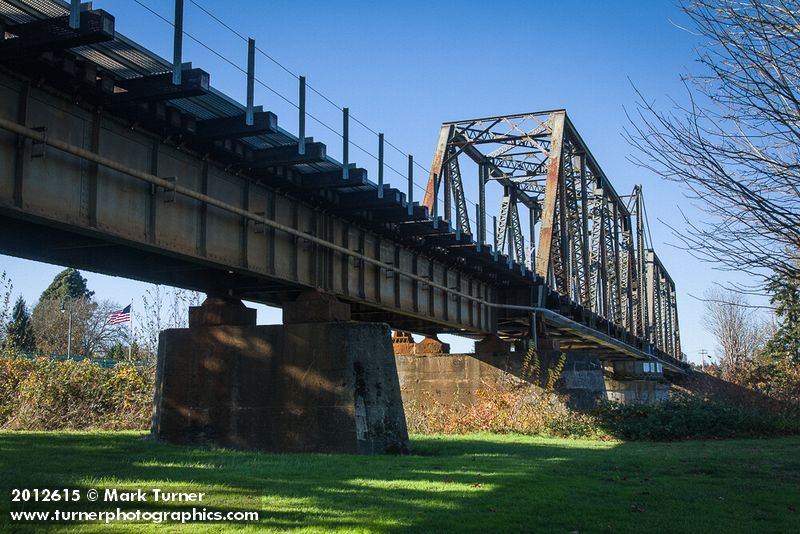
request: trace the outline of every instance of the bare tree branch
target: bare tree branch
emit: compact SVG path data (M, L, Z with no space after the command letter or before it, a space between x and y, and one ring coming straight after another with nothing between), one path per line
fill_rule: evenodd
M773 275L786 276L796 272L800 247L800 6L795 2L755 0L694 0L681 6L694 25L693 32L705 39L696 56L702 72L683 78L688 97L686 105L671 101L671 110L658 109L653 101L649 101L636 89L639 100L634 113L627 112L630 126L624 134L638 153L631 158L634 163L684 187L685 196L702 212L701 219L683 216L683 227L669 226L695 258L714 263L718 269L746 272L764 282Z

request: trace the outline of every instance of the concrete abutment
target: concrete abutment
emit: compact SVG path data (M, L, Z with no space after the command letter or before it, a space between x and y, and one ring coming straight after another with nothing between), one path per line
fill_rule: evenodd
M542 387L546 385L549 370L556 367L563 353L559 350L537 350L538 369L524 369L524 351L510 351L510 343L496 339L487 339L476 344L476 351L472 354L427 354L420 351L395 354L404 402L408 405L419 405L434 400L445 405L456 404L469 405L479 401L479 391L500 390L527 382ZM623 374L615 371L614 366L602 361L595 353L579 351L566 351L562 370L554 386L557 393L562 394L570 408L589 409L604 401L627 403L650 403L668 399L670 386L662 377L643 373Z

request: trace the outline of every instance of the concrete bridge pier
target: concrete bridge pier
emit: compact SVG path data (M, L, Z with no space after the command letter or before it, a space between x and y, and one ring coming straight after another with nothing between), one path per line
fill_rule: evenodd
M284 305L284 325L256 326L256 312L235 299L210 296L201 306L190 308L189 328L164 330L160 335L152 433L158 438L177 443L284 452L329 452L359 454L401 453L408 451L408 438L390 332L386 324L351 322L349 305L323 294L310 292Z

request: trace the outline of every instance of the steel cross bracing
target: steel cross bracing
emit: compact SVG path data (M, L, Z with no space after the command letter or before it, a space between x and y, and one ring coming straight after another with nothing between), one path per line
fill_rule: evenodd
M463 190L461 174L455 148L451 147L449 152L445 169L445 182L449 187L449 193L451 191L456 213L456 225L463 234L471 234L466 197ZM446 208L444 221L450 222L450 210Z
M497 252L531 269L566 302L599 317L677 358L681 358L674 284L651 249L645 234L646 224L641 188L637 185L629 197L619 196L589 151L563 110L550 111L449 122L442 125L423 203L430 211L439 211L435 191L444 191L444 218L449 221L452 204L456 206L457 224L464 233L470 231L465 205L467 192L477 189L477 238L484 247L487 212L487 188L496 182L502 188L497 209L496 244ZM477 180L468 180L457 161L464 157L477 172ZM527 231L520 220L519 205L527 206Z
M19 231L0 234L0 246L19 255L197 289L209 289L278 305L309 287L328 291L352 305L354 319L389 322L393 327L424 333L454 332L477 336L493 333L515 338L543 335L563 338L565 348L586 344L610 354L648 355L681 359L674 284L648 243L641 190L636 188L627 206L616 193L562 109L443 123L422 207L398 189L369 181L366 170L327 157L325 144L278 127L277 116L248 102L246 107L211 87L209 74L179 61L170 63L114 31L113 15L89 8L79 12L79 28L69 28L70 4L57 0L0 0L0 88L8 105L0 113L0 125L15 134L3 140L14 176L1 175L0 200L0 219ZM26 159L26 150L44 151L48 145L85 161L48 157L48 165L59 165L58 173L38 173L40 161ZM496 251L486 243L487 194L500 201ZM33 230L55 242L69 236L78 248L46 247L10 238ZM77 202L54 201L50 176L57 174L64 194L81 196ZM108 169L148 183L147 188L130 188ZM476 226L470 224L468 198L477 186ZM115 256L104 255L106 234L113 225ZM121 209L140 226L116 229ZM70 121L61 120L54 109L68 109ZM443 194L443 211L439 213L435 191ZM43 212L52 228L39 223Z
M506 243L508 243L508 256L510 260L522 264L526 263L522 230L520 224L518 208L516 198L516 192L511 188L506 187L504 195L501 203L497 226L496 241L498 244L498 250L502 252L506 250Z

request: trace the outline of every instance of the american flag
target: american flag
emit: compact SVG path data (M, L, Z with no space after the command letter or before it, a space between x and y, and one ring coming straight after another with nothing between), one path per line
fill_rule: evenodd
M125 306L125 308L111 312L110 317L110 324L115 325L131 321L131 305Z

